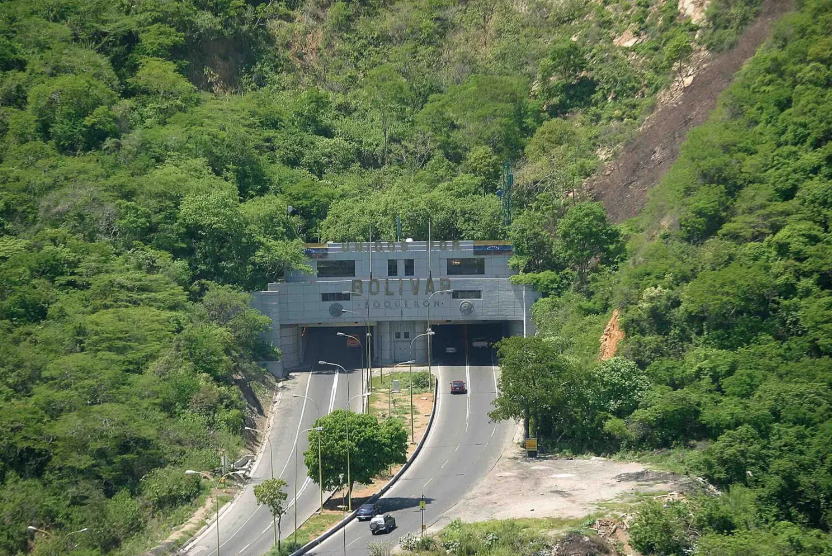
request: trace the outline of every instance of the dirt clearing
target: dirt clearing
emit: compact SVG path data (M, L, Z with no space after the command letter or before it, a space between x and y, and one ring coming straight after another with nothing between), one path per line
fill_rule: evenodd
M431 529L436 531L454 519L470 522L498 519L555 517L560 518L580 518L598 511L600 504L618 499L623 503L629 498L635 499L640 495L658 495L672 491L685 490L688 480L675 474L651 471L644 464L620 462L596 457L585 459L559 459L553 456L542 456L531 460L514 442L505 449L502 457L484 479L455 506L444 515ZM523 429L517 428L521 436Z

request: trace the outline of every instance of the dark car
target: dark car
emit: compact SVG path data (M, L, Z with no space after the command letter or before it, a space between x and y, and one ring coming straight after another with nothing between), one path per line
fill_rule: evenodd
M456 380L451 382L451 394L458 393L463 393L461 394L467 393L465 382L460 380Z
M357 511L357 517L359 521L370 520L377 515L381 513L381 509L378 504L368 503L361 505Z
M382 531L388 533L396 528L396 523L394 518L389 515L378 515L371 519L369 526L372 534L374 535Z

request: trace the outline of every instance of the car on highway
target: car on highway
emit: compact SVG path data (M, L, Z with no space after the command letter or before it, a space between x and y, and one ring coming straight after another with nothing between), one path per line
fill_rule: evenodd
M356 516L359 521L370 520L383 512L378 504L370 503L365 503L358 508Z
M472 347L477 348L488 348L489 344L487 340L483 337L478 337L473 339L472 343Z
M464 381L460 380L455 380L451 382L451 394L458 393L463 393L461 394L467 393L467 389Z
M447 354L453 354L457 353L457 348L454 346L449 344L444 346L444 352Z
M374 535L380 532L388 533L396 528L395 518L389 515L377 515L371 519L369 526L372 534Z

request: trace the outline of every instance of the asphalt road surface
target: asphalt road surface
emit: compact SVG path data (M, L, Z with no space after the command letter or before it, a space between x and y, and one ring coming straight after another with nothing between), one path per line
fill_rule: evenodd
M335 370L292 374L292 380L299 381L282 394L270 433L271 451L268 443L252 472L252 479L232 505L221 510L220 519L220 555L262 555L274 545L273 520L268 508L258 505L252 488L273 475L287 481L286 491L289 495L289 511L283 518L281 530L283 539L289 537L294 529L294 511L293 500L295 480L295 459L294 446L297 439L298 453L297 483L298 491L297 520L299 526L319 508L320 498L317 484L308 479L302 453L308 448L306 429L312 428L319 409L322 414L327 414L333 409L346 408L348 384L350 397L361 395L361 371L351 371L347 374ZM217 526L213 524L195 540L187 544L181 553L190 556L211 556L217 554ZM352 398L351 409L357 412L361 410L361 396ZM292 393L310 397L315 403L303 398L293 398Z
M367 522L352 521L348 526L308 553L319 555L363 555L368 553L367 545L374 540L396 543L405 532L419 533L422 521L418 504L423 495L426 502L424 522L427 527L439 520L444 513L455 505L463 496L496 462L513 433L514 427L510 422L490 423L487 413L494 407L490 404L496 396L497 369L492 366L439 366L439 386L438 405L434 423L423 448L413 464L379 502L384 512L394 515L398 528L387 535L372 535ZM450 394L451 380L464 380L468 387L468 394Z

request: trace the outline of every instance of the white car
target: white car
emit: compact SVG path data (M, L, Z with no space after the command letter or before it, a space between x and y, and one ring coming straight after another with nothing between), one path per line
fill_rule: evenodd
M394 518L389 515L377 515L372 518L369 525L371 532L374 535L380 532L388 533L396 528L396 523Z
M472 347L477 348L486 348L490 347L488 342L485 338L481 337L476 337L472 342Z
M446 354L453 354L457 353L457 349L456 347L451 345L446 345L448 346L445 346L444 350Z

